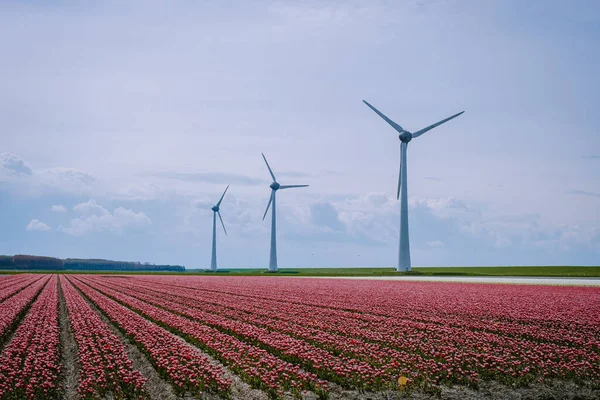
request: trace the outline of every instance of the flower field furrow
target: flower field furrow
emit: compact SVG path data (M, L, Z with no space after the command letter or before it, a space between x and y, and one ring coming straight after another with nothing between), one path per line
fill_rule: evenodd
M134 291L131 295L149 303L188 317L196 321L216 327L253 344L257 344L302 367L315 373L322 378L334 381L347 388L368 389L372 390L381 388L393 379L385 371L359 359L351 357L339 357L324 349L277 331L270 331L262 327L246 323L240 320L235 320L188 307L165 299L158 299L152 294L144 294L139 291ZM105 283L102 290L110 290L110 285ZM116 295L111 290L111 295Z
M42 289L47 282L49 278L45 277L46 278L39 279L24 289L0 304L0 344L6 341L11 330L19 317Z
M168 293L173 291L157 286L153 288L147 286L131 285L127 286L137 293L152 289L147 295L161 303L174 301L187 307L200 309L236 320L244 321L276 331L302 338L315 345L346 356L358 358L378 365L382 377L393 376L398 364L406 368L420 370L436 382L447 381L472 384L478 375L501 380L508 376L511 380L517 377L524 381L532 380L536 376L570 378L574 375L581 379L587 379L596 376L589 368L580 368L578 361L585 356L591 364L599 364L598 355L588 353L583 349L566 348L550 344L535 345L522 339L518 341L511 337L500 337L496 334L485 334L486 344L481 347L481 333L466 330L459 332L454 328L432 332L430 328L417 330L408 325L402 339L387 335L370 335L370 330L352 330L352 320L343 321L345 337L326 331L331 329L327 324L336 325L336 320L320 321L318 311L305 310L304 315L297 315L287 321L286 316L267 309L267 305L247 305L230 301L220 306L204 301L211 295L204 293L201 301L181 294L186 290L178 289L177 295ZM543 364L523 362L523 360L546 360ZM557 367L561 364L573 366L576 371ZM305 327L298 322L307 321L311 326ZM396 348L386 347L385 342L394 344ZM497 357L502 357L503 363L497 363ZM530 344L521 350L522 344ZM448 376L448 370L455 371Z
M208 359L195 351L172 334L96 291L88 286L69 279L73 284L129 336L137 343L148 356L162 376L172 382L179 393L189 392L198 397L202 396L202 391L206 390L225 395L229 392L230 381L223 377L223 372L219 367L212 365Z
M0 399L58 399L60 395L57 384L58 376L61 368L59 344L58 297L57 276L52 276L17 329L13 337L0 356Z
M146 380L139 371L133 369L133 363L128 357L124 346L107 324L102 321L98 315L66 279L61 279L61 285L69 317L77 346L77 353L80 367L78 392L82 399L91 399L102 398L109 394L115 398L130 399L137 399L146 397L144 386Z

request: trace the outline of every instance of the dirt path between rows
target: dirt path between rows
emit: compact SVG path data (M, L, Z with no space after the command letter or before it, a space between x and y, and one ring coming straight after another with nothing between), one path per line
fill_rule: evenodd
M59 289L59 315L60 337L61 354L63 385L63 400L76 400L80 397L77 392L79 377L79 365L77 355L77 346L70 322L61 284L62 277L59 275L58 291Z

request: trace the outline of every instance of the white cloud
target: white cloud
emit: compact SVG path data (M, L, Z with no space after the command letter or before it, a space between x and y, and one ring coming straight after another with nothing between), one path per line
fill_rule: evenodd
M25 161L16 155L9 153L0 153L0 181L2 181L10 183L13 191L18 193L36 197L46 195L50 193L83 194L87 194L100 193L106 190L99 185L99 180L96 176L78 169L60 167L41 169L34 169Z
M98 178L95 176L86 172L73 168L57 167L34 171L35 177L39 183L45 186L69 192L74 192L78 193L91 191L96 183L98 183Z
M32 175L33 170L30 165L23 160L17 156L11 153L0 153L0 178L2 175L15 176L25 175L27 176Z
M51 227L37 219L32 219L30 223L27 225L26 230L29 231L47 231L51 230Z
M63 213L67 211L66 207L62 205L53 205L51 208L52 211L55 212L59 213Z
M60 225L58 230L74 236L81 236L95 232L107 232L121 234L127 232L142 231L148 228L152 223L149 217L143 212L137 213L129 209L121 207L116 208L112 213L91 199L87 202L78 204L72 209L82 216L72 219L67 227Z
M87 216L92 215L98 215L102 216L105 215L110 214L106 209L96 203L96 200L91 199L87 202L78 204L73 207L73 211L80 214Z

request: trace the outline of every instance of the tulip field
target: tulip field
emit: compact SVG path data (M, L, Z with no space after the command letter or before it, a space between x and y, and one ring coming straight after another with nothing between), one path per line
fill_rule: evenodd
M527 390L562 387L567 383L579 398L600 398L600 288L514 285L256 277L126 275L25 275L0 276L0 399L43 399L282 398L332 399L353 398L447 397L450 390L467 390L473 396L492 383L497 390ZM74 349L72 357L66 357L68 348Z

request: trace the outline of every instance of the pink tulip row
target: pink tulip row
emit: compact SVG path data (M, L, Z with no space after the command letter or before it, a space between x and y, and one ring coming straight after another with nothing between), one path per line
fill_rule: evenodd
M482 298L481 285L425 282L413 282L400 285L390 282L362 282L358 293L353 282L329 281L316 286L305 280L280 286L273 286L268 280L253 279L252 285L245 281L244 291L240 292L235 280L224 281L215 288L214 283L197 279L193 281L192 288L212 291L217 289L221 293L236 297L262 299L277 302L294 303L391 317L395 319L406 319L446 324L451 316L461 327L466 319L471 324L481 323L480 327L490 331L496 331L504 335L511 334L535 335L537 329L531 329L531 322L544 328L542 340L568 341L579 346L578 338L598 337L600 317L594 314L598 289L582 287L544 287L542 291L535 286L511 285L486 285L486 295ZM190 286L191 281L174 278L172 284ZM144 276L144 280L157 279ZM408 301L396 301L399 297Z
M224 370L212 364L209 360L166 330L150 322L132 311L76 280L69 278L72 283L119 327L129 337L136 343L149 358L162 376L172 382L177 393L190 393L198 397L202 397L202 391L209 391L224 395L228 394L231 382L224 377Z
M60 361L59 338L58 297L57 276L52 276L15 332L13 337L0 356L0 399L59 399L60 391L57 383L61 366Z
M13 275L4 275L0 276L0 290L5 288L19 281L29 279L33 276L31 275L20 274L17 274Z
M192 340L201 347L212 354L251 385L263 390L272 397L282 397L285 390L299 396L302 390L313 390L320 396L327 396L327 386L325 381L318 379L316 375L300 371L300 368L284 361L262 349L239 340L218 330L183 317L109 288L103 285L97 285L93 277L85 276L80 279L155 321L173 329L178 333Z
M502 380L508 383L525 383L540 378L572 379L597 385L600 380L600 359L594 347L582 345L592 343L598 338L598 326L579 317L568 319L562 311L559 319L552 312L548 318L552 325L531 317L528 307L547 290L555 296L561 295L559 305L577 310L578 305L585 302L587 309L596 312L588 318L593 322L599 309L598 291L587 288L551 288L480 285L455 285L453 289L468 289L467 298L476 303L505 303L506 292L516 291L523 300L518 305L526 311L522 315L512 314L503 316L500 310L481 310L483 323L472 312L462 319L450 307L437 304L424 310L420 303L435 303L439 285L446 300L453 299L447 284L427 284L406 285L415 292L403 291L403 297L420 297L415 311L407 307L395 307L406 311L396 317L391 316L389 310L373 307L375 303L388 295L368 282L354 283L354 291L344 290L347 285L338 280L339 289L330 282L301 280L303 287L291 284L298 292L289 293L293 303L277 293L289 287L279 280L262 293L256 290L269 279L242 278L212 279L171 277L167 279L145 277L136 280L141 284L130 289L136 292L151 288L157 302L174 301L184 307L201 309L219 316L249 322L256 326L298 337L318 346L369 361L388 370L395 364L410 368L436 383L445 381L458 382L473 380L478 376ZM583 333L563 334L564 340L543 336L546 331L555 333L571 325L584 328ZM340 305L337 299L358 291L364 295ZM461 304L464 293L456 293L452 302ZM499 326L509 319L513 325L504 332ZM500 321L484 323L492 314ZM571 341L571 336L580 336L581 341ZM323 290L322 286L327 287L327 292L312 294ZM556 309L555 305L549 305L548 309ZM393 302L388 307L394 309Z
M401 285L390 286L390 282L378 282L379 286L374 287L372 282L361 282L362 295L355 296L348 293L355 293L347 282L336 281L339 287L330 291L331 281L316 287L305 280L301 288L297 283L269 289L261 292L261 285L265 286L264 280L253 285L245 285L243 294L235 285L235 281L228 281L218 287L218 293L240 299L240 303L262 300L273 303L295 304L321 307L353 313L352 318L363 319L370 324L373 318L383 317L393 321L404 320L455 326L464 326L466 321L471 328L508 336L526 337L535 341L562 343L577 346L589 346L600 347L600 318L594 314L598 289L579 287L562 288L546 287L538 291L537 287L504 285L486 285L485 298L482 298L481 285L465 284L421 283L414 282ZM215 286L196 280L194 289L214 291ZM173 284L190 286L190 281L184 282L175 277ZM395 301L395 298L407 298L408 302ZM319 294L323 287L329 290ZM306 293L306 289L318 291ZM150 281L154 278L143 278Z
M351 363L357 360L367 361L371 368L362 368L359 386L353 380L357 378L343 374L343 370L331 368L326 377L348 387L358 387L375 390L384 388L401 376L413 376L413 382L422 381L422 376L427 375L430 380L438 376L440 381L449 380L445 373L447 361L424 356L424 348L417 351L407 351L406 347L391 348L373 341L362 340L355 335L349 337L330 331L329 327L316 328L319 310L307 309L304 314L294 318L306 320L309 326L303 326L290 319L286 320L284 316L268 311L268 305L255 303L247 304L225 301L223 305L215 305L210 293L203 292L201 301L184 289L178 289L176 296L168 293L173 291L158 285L150 290L144 285L129 284L126 288L120 285L121 290L125 290L136 297L188 316L198 321L205 321L211 324L216 324L215 317L222 322L224 316L237 322L242 321L260 328L251 330L253 336L261 333L270 338L278 333L283 333L295 338L304 340L314 346L328 351L332 354L338 354ZM475 385L478 374L469 369L460 372L460 365L452 377L451 382ZM307 363L296 355L297 361ZM419 369L419 374L412 373L414 369ZM331 376L333 372L338 372L338 376ZM310 364L310 368L314 368L315 364Z
M549 362L544 371L521 362L525 354L511 348L519 345L510 339L502 338L495 343L502 346L505 353L504 364L494 364L499 350L492 351L468 350L469 346L463 341L459 347L448 342L447 332L436 339L437 331L421 332L410 332L416 326L407 326L406 334L408 339L401 340L387 337L387 340L397 344L397 348L385 346L382 339L382 344L361 340L359 331L351 331L353 320L341 321L345 328L344 333L350 336L345 336L330 332L332 326L316 327L305 327L289 320L285 321L285 315L267 311L269 305L263 304L246 305L229 300L227 307L204 302L212 294L204 292L202 302L192 297L186 298L182 293L185 289L178 289L178 295L163 294L170 290L158 286L144 296L145 286L131 284L121 288L130 292L134 289L136 297L158 304L198 320L207 321L211 324L223 322L223 315L236 321L245 321L259 327L266 327L270 332L261 332L265 336L274 336L274 332L283 332L329 350L336 354L344 354L347 358L357 358L378 366L369 370L363 369L362 386L372 389L384 388L394 374L412 375L407 369L418 370L421 376L427 375L429 381L436 383L446 381L476 385L478 375L476 371L485 376L503 379L507 376L511 382L515 380L515 374L521 379L533 379L534 375L556 375L556 365ZM295 316L295 320L307 320L309 324L321 324L318 309L306 309L303 316ZM548 345L534 349L538 356L560 353L560 349ZM343 384L349 385L353 382L343 382L343 375L334 379ZM481 338L468 331L475 339L475 344L481 344ZM260 329L251 329L251 335L261 335ZM488 348L492 349L494 345L488 335ZM172 301L178 302L182 307L173 307ZM438 353L440 347L445 354L442 358ZM332 319L327 323L334 325L338 322ZM363 335L368 336L369 330L362 330ZM208 317L205 311L216 314ZM519 368L514 368L513 362L518 363ZM573 372L563 369L570 376ZM573 365L578 365L576 356ZM580 350L576 350L576 354L582 355ZM528 351L527 358L533 357ZM588 378L583 373L580 378ZM202 308L201 312L193 308ZM238 310L245 307L244 312ZM340 370L332 369L334 373ZM448 376L448 371L454 372ZM414 381L420 380L415 376ZM381 339L376 335L374 339Z
M22 290L10 297L0 304L0 345L5 342L21 316L26 309L40 292L49 279L49 277L45 277L38 279Z
M390 350L408 350L415 354L438 358L437 349L446 347L444 361L447 368L470 370L481 368L481 373L489 375L494 372L488 367L484 368L476 362L469 362L480 358L482 362L493 362L495 357L501 355L505 361L519 362L521 374L527 374L531 380L534 374L559 377L561 370L570 376L573 372L547 362L543 367L537 364L521 363L524 359L552 359L552 355L559 355L556 362L576 366L581 358L586 358L591 364L600 365L600 357L588 345L571 343L567 346L547 341L532 347L521 346L530 340L526 336L502 335L497 332L487 332L472 325L459 326L448 319L447 323L428 324L406 320L398 321L392 318L371 318L369 322L360 320L364 315L317 307L297 305L287 305L282 302L268 302L255 299L251 303L232 300L231 296L220 296L214 293L202 292L202 301L196 300L197 293L179 288L177 296L170 296L189 307L201 308L206 311L294 335L336 351L352 353L362 358L371 356L379 364L386 363L390 357L397 357ZM577 368L577 374L583 379L598 377L588 368ZM170 291L162 286L155 286L153 293ZM498 368L497 374L500 379L508 373ZM454 362L467 362L462 365L450 366L449 358ZM486 338L487 345L481 346L482 336ZM468 358L462 355L466 350L470 353Z
M101 281L93 278L88 278L112 296L119 296L128 293L140 300L178 314L185 316L194 320L232 334L245 340L257 344L287 360L315 373L321 377L340 384L351 389L371 389L384 386L393 379L385 370L376 367L358 357L338 357L332 352L277 330L271 330L244 322L242 318L228 318L217 312L213 314L180 302L177 296L162 296L156 292L148 292L138 286L133 290L117 283ZM211 305L204 305L199 308L209 307ZM226 315L227 309L222 310ZM121 290L117 294L114 290Z
M38 275L18 275L11 279L7 279L0 281L0 303L17 293L35 281L42 278Z
M145 397L146 393L144 386L146 380L139 371L135 370L131 361L128 357L124 346L117 336L73 287L67 280L63 278L61 284L69 318L77 345L78 362L80 367L79 374L78 391L82 399L92 399L101 398L109 394L113 397L123 399L133 399Z

